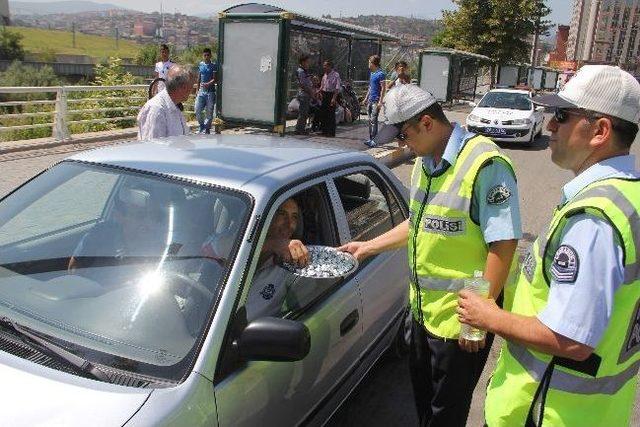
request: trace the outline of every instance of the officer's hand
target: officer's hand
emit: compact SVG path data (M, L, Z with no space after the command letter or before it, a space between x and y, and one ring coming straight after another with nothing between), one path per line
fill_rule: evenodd
M485 338L480 341L467 340L461 337L460 337L458 341L460 348L464 351L468 352L473 353L477 352L485 347Z
M362 261L372 255L368 242L354 241L351 242L337 248L338 251L347 252L353 255L358 261Z
M490 330L490 326L493 322L495 315L500 309L493 299L483 297L471 291L462 289L459 293L457 313L460 322L464 323L479 329L486 330Z

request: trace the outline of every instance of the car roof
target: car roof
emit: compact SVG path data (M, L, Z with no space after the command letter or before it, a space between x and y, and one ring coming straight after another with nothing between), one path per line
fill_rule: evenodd
M364 162L373 163L373 158L366 153L346 150L338 147L290 138L266 135L236 134L219 135L194 135L164 138L145 142L133 142L95 149L77 154L66 160L78 161L108 165L164 175L253 192L254 187L267 188L271 191L312 173L338 166Z
M528 90L524 89L518 89L499 88L495 89L491 89L488 93L493 92L501 92L514 93L518 93L530 95L532 93Z

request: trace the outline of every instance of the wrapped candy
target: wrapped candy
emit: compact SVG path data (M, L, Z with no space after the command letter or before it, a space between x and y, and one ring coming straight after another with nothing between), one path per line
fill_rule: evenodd
M339 251L332 247L324 246L309 245L307 248L309 252L310 260L309 264L303 269L291 264L285 263L282 265L288 270L300 276L316 278L328 278L343 277L349 274L356 269L358 264L356 259L349 253Z

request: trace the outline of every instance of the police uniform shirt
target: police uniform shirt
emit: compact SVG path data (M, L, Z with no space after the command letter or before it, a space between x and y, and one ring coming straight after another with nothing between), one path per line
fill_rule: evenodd
M476 180L470 215L475 222L479 223L486 243L505 240L520 239L522 235L518 190L515 177L510 166L501 159L494 159L492 162L482 167ZM454 128L445 148L442 159L438 165L434 165L434 160L432 156L423 156L423 164L429 173L434 174L442 171L454 165L466 141L475 136L475 133L468 132L455 122Z
M246 308L248 321L265 316L278 316L282 314L288 287L293 275L288 271L274 263L271 256L262 266L258 266L251 285L247 299Z
M546 326L557 333L592 348L597 346L609 322L613 309L614 293L624 280L624 270L622 245L611 225L597 216L584 213L571 217L562 231L558 241L551 249L553 253L553 260L548 268L551 281L547 304L537 317ZM624 155L605 160L592 166L577 176L563 187L562 205L570 200L591 183L607 178L636 178L640 175L634 170L635 158L631 155Z

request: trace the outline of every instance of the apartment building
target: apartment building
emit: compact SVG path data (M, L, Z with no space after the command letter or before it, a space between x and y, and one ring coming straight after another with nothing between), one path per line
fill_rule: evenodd
M609 63L624 66L636 66L640 58L638 30L640 25L640 0L574 0L573 9L567 46L567 59L571 61Z

